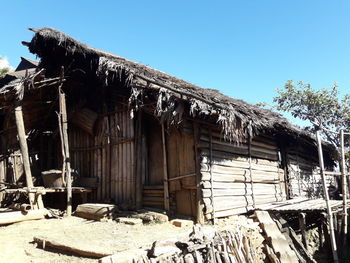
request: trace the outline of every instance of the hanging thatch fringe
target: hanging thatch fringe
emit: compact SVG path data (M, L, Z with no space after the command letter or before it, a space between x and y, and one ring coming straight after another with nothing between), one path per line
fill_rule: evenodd
M131 111L139 109L143 104L143 99L150 93L156 94L157 107L155 115L170 124L179 122L184 109L188 110L190 116L201 118L205 121L219 123L226 139L238 142L248 138L248 126L251 122L251 130L254 136L262 132L287 136L316 145L315 140L310 134L292 125L283 117L279 114L247 103L241 100L228 97L215 90L202 88L147 66L88 46L57 30L50 28L30 29L36 33L31 41L22 43L29 47L30 51L41 58L40 67L50 66L54 62L57 66L66 65L67 70L73 65L71 70L79 70L90 76L95 76L104 84L110 86L118 86L123 85L131 89L129 102Z

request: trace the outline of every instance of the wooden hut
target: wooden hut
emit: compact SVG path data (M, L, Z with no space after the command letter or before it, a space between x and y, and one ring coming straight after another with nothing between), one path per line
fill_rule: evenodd
M41 60L34 74L2 84L0 92L1 108L1 146L0 181L19 184L23 171L22 157L19 149L13 110L18 103L22 106L32 172L37 185L41 185L41 172L52 169L62 169L62 160L60 136L57 118L58 104L58 85L65 92L67 105L70 164L76 175L74 182L77 186L84 180L95 179L98 183L91 197L95 201L109 201L132 208L147 207L162 208L176 213L195 217L199 221L243 213L258 206L299 196L316 197L321 193L320 179L317 175L317 150L314 138L307 133L292 125L277 113L251 105L241 100L230 98L216 90L204 89L139 63L89 47L58 31L50 28L37 29L31 42L22 42ZM333 166L333 149L325 145L324 151L327 166Z

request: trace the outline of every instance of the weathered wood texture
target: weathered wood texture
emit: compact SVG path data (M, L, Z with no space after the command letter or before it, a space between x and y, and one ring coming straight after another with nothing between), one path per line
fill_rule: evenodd
M98 183L96 200L111 201L117 203L124 203L135 204L135 191L136 179L135 175L134 124L134 120L130 119L130 115L128 111L125 107L117 106L115 112L100 117L95 127L96 131L95 135L90 135L80 128L72 126L69 131L72 164L72 168L77 171L79 177L98 177Z
M266 137L258 137L253 139L251 143L251 150L249 155L248 143L243 142L239 144L230 143L224 140L222 136L216 132L212 132L212 152L210 149L208 130L202 128L199 145L201 158L200 170L202 178L202 191L203 201L205 205L205 214L207 219L212 218L213 209L215 209L215 217L223 217L246 212L254 208L254 206L273 202L286 200L285 183L285 175L280 163L277 143L272 138ZM211 173L212 175L212 184L211 181Z
M294 263L292 262L298 263L299 261L294 251L292 250L283 234L280 231L275 223L270 216L268 212L264 211L255 211L255 215L260 223L260 225L264 231L266 238L269 242L273 249L275 254L276 254L281 262L290 263Z
M287 153L288 173L288 189L290 198L301 197L314 198L318 198L323 196L322 182L318 163L318 159L313 158L317 156L306 156L301 153L306 152L302 147L289 148ZM331 184L337 183L334 175L326 175L327 188Z
M34 210L29 210L26 214L21 211L17 211L0 213L0 225L4 225L23 221L34 220L43 219L48 213L49 212L45 209L38 209Z

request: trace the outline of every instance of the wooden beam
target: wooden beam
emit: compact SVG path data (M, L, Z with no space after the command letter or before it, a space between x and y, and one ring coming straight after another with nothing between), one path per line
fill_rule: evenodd
M329 223L329 228L331 243L333 259L334 263L338 263L338 257L336 239L335 240L334 224L332 214L331 206L329 201L329 197L328 190L326 185L326 181L323 157L322 143L321 138L320 132L319 129L316 133L318 149L319 163L320 167L320 171L322 179L322 182L324 194L324 198L326 202L327 210L327 215Z
M163 159L163 175L164 193L164 207L166 211L170 211L169 196L168 175L168 173L167 168L168 170L167 163L167 156L166 149L165 132L164 123L161 124L162 134L162 141Z
M28 188L33 187L33 181L31 172L29 155L28 148L25 131L23 116L22 106L18 103L15 108L15 118L17 129L17 131L20 147L21 152L23 160L23 165L25 174L26 182ZM29 201L32 208L32 209L36 209L38 208L40 209L44 207L42 200L42 198L40 195L35 198L35 194L29 193Z

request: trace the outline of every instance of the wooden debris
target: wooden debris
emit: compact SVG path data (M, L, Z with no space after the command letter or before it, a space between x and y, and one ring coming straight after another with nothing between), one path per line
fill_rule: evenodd
M194 224L192 220L176 219L174 219L170 221L170 223L177 227L190 227L194 225L192 224Z
M110 219L112 219L115 215L117 213L118 209L116 205L108 204L91 203L87 203L85 204L78 205L78 206L75 212L75 215L83 218L95 220Z
M44 249L48 247L59 250L59 251L71 253L75 255L89 257L96 258L100 258L112 255L108 254L94 251L81 249L79 248L66 245L59 242L42 237L34 237L33 239L35 243L36 243Z
M266 239L270 244L273 249L275 254L277 255L281 262L286 263L293 262L297 263L299 262L295 252L291 249L286 239L280 231L275 223L270 216L268 212L264 211L255 211L255 215L266 235Z

